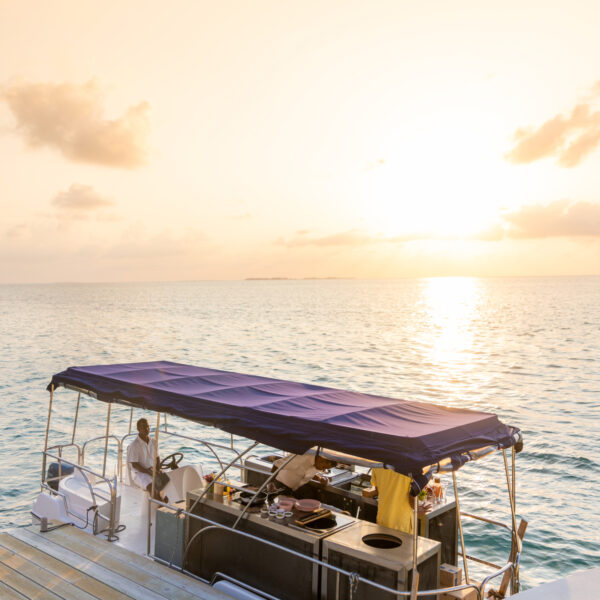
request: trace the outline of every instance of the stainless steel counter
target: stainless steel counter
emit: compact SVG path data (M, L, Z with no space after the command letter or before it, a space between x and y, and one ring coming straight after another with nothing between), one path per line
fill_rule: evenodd
M188 568L207 580L216 571L222 571L282 599L308 598L324 600L327 596L327 569L263 543L259 539L267 540L306 556L324 560L330 555L338 567L343 565L337 560L356 560L373 564L372 573L383 573L395 586L406 586L412 567L412 535L394 530L389 530L341 513L334 513L338 524L325 531L314 531L290 524L286 525L261 517L258 507L250 507L238 526L239 530L253 535L259 540L253 540L226 530L208 530L205 538L190 553L191 564ZM207 497L191 509L202 490L188 492L188 507L192 512L230 528L244 509L243 505L227 497ZM438 576L440 543L419 537L417 560L419 567L430 569L433 578ZM365 534L384 530L399 538L402 545L393 549L372 548L362 540ZM190 536L203 527L195 520L190 520Z
M282 524L260 516L260 509L257 507L249 507L242 520L254 523L271 530L280 532L284 532L288 535L302 539L306 539L306 535L318 538L323 537L357 522L357 519L342 513L333 513L338 524L325 532L312 530L305 527L300 527L293 524ZM245 506L234 499L224 496L218 496L208 495L202 501L202 503L230 515L236 520L243 510ZM190 508L196 500L201 494L202 490L196 490L188 493L187 502Z
M219 571L284 600L294 600L298 598L318 599L321 574L320 566L298 556L264 543L264 540L310 558L321 559L322 540L333 533L355 525L357 520L347 515L336 513L336 525L326 530L314 530L289 524L283 524L261 517L258 508L250 507L237 527L240 532L252 535L255 539L224 529L207 529L206 533L200 533L190 547L188 568L203 579L210 580L215 572ZM193 507L194 501L199 497L201 490L188 493L187 503L190 511L211 521L231 528L244 509L244 505L226 497L207 497ZM195 519L190 519L188 540L206 526Z

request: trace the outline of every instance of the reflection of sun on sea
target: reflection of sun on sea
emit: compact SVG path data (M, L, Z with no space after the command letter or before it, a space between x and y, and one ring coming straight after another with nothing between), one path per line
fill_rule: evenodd
M479 284L475 278L450 277L427 279L423 291L423 297L430 325L429 360L433 363L442 363L449 368L461 371L472 369L466 356L465 352L472 349L474 338L474 333L471 323L475 315L479 294Z

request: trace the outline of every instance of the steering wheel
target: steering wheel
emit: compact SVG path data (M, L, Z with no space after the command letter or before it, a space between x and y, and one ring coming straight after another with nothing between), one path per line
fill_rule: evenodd
M169 468L170 470L176 469L183 458L184 454L180 452L176 452L167 456L160 461L159 469Z

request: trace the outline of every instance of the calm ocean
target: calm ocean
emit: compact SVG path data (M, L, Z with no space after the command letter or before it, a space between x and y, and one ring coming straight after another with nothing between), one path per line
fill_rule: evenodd
M48 401L45 389L51 375L69 366L163 359L442 404L496 412L504 422L521 427L526 445L517 460L517 512L529 521L522 560L522 582L526 588L600 563L600 277L579 278L413 279L387 281L329 280L0 286L0 460L4 471L0 488L0 530L28 523L30 506L38 490ZM502 459L500 454L466 466L458 474L463 510L510 522ZM466 524L467 553L482 556L481 547L493 548L487 558L503 564L508 557L508 537L483 524ZM76 395L62 390L56 396L51 443L69 439ZM80 412L81 434L102 435L107 406L86 399ZM129 411L122 407L114 410L113 424L122 435L128 427ZM187 432L200 433L202 428L188 423L179 423ZM229 439L212 431L212 439Z

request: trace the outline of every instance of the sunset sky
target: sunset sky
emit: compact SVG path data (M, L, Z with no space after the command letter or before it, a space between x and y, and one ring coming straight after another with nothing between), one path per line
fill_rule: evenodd
M597 1L432 2L325 0L126 2L0 0L0 206L0 283L233 279L252 277L376 277L600 274L600 9Z

